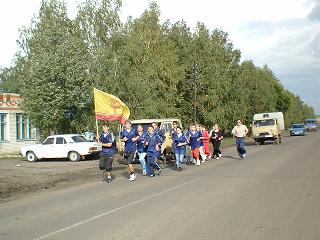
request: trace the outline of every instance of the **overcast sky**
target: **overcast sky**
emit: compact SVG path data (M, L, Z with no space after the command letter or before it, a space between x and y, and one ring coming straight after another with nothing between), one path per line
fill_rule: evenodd
M240 49L242 56L242 60L252 60L258 66L268 65L288 90L300 96L302 100L313 107L318 115L320 112L320 0L199 0L195 1L175 0L157 0L161 13L161 21L168 19L173 23L182 19L193 29L197 21L201 21L211 30L219 28L228 33L234 47ZM19 36L18 29L23 26L29 26L31 18L39 11L41 0L0 0L0 27L1 31L0 44L0 67L9 67L17 49L16 40ZM150 0L124 0L120 18L124 22L128 16L139 17L149 5ZM70 17L74 16L76 12L76 5L81 0L66 0Z

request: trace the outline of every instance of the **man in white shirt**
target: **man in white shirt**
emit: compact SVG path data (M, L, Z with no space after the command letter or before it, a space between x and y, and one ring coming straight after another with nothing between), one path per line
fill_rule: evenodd
M240 120L237 120L237 125L232 129L232 133L234 137L236 140L237 151L240 157L240 159L244 159L246 156L246 151L244 147L245 143L245 138L248 132L248 128L244 125L242 124Z

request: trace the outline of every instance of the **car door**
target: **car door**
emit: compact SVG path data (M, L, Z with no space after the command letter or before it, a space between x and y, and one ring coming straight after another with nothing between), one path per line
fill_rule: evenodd
M41 145L41 147L39 149L39 156L37 153L35 154L41 158L54 158L55 154L54 145L55 147L55 138L53 137L48 137Z
M67 143L64 137L57 137L55 138L54 153L54 158L66 158L68 154Z

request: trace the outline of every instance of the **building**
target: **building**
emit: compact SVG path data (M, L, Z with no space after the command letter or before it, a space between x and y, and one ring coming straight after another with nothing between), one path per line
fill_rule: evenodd
M13 155L19 154L21 146L36 143L36 130L31 124L28 118L24 115L19 106L22 100L20 95L11 93L0 93L0 156L4 156Z

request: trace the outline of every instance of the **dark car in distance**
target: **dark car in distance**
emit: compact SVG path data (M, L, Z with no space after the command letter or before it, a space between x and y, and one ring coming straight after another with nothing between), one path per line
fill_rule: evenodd
M297 124L293 124L289 130L290 130L290 136L293 136L298 135L303 136L307 135L307 130L305 125L301 123Z

